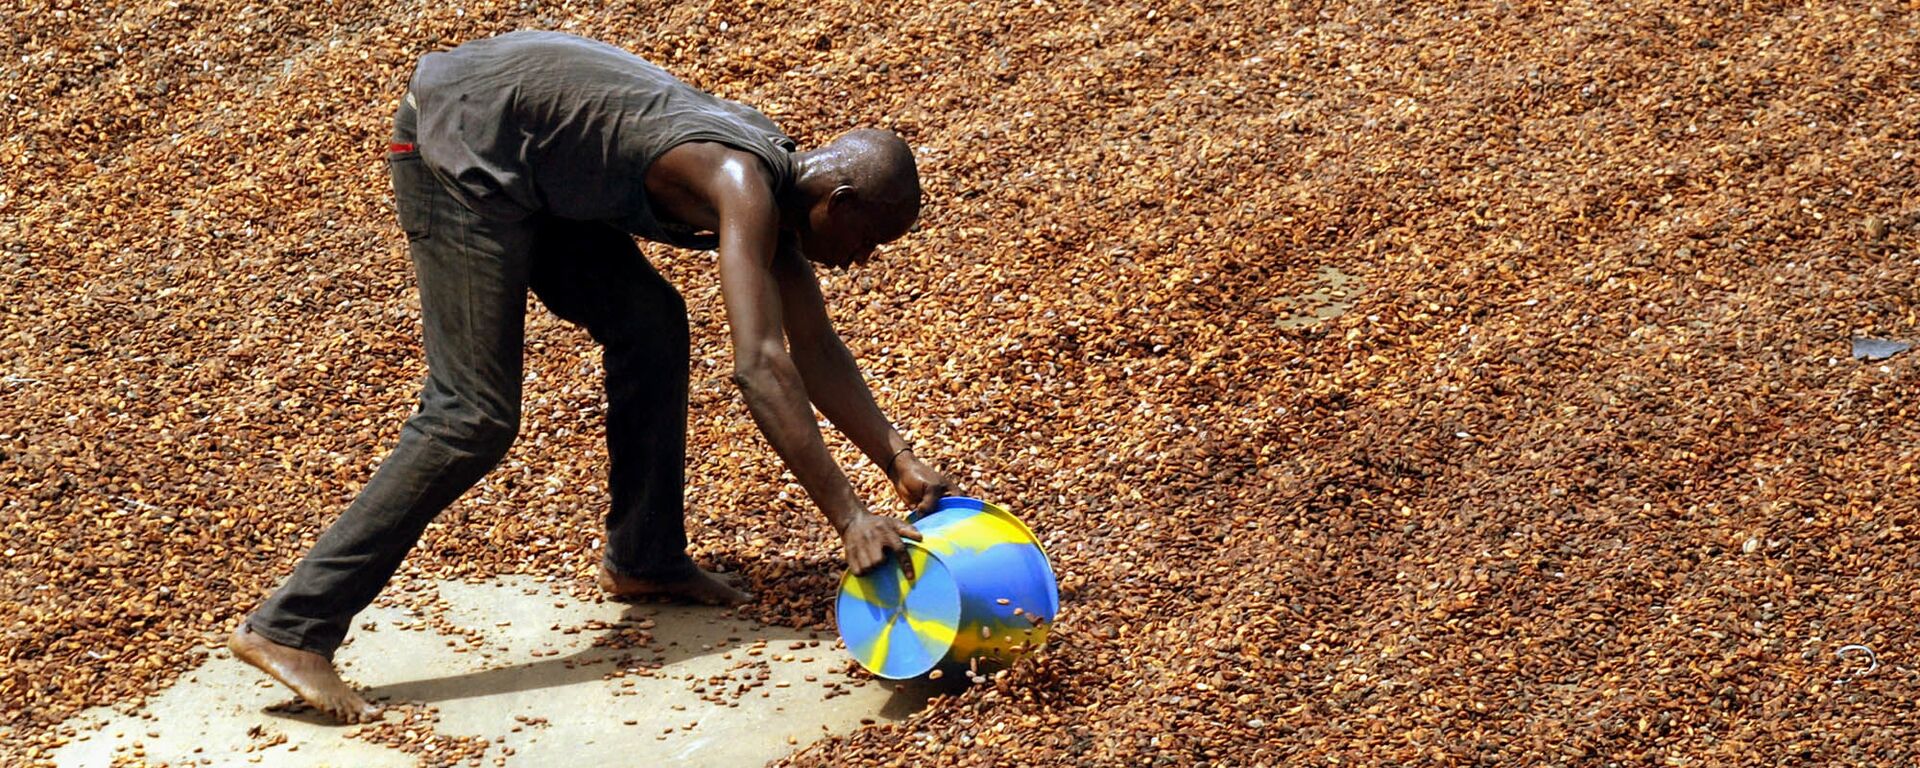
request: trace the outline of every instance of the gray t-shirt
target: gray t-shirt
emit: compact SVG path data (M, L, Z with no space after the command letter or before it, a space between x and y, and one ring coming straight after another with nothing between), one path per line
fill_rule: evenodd
M758 110L693 89L657 66L612 45L558 32L522 31L476 41L421 58L410 84L419 115L417 147L426 165L464 205L492 219L519 220L540 211L567 219L605 221L642 238L689 248L712 249L718 240L681 224L655 218L643 181L652 162L671 148L690 141L718 142L760 157L773 176L776 196L792 184L794 142Z

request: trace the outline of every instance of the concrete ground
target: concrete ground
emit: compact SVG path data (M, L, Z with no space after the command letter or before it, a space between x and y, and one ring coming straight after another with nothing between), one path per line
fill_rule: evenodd
M732 618L721 608L582 602L530 576L481 583L439 582L407 604L433 606L420 612L379 605L363 613L337 659L345 675L388 708L379 724L338 726L294 701L289 691L221 650L139 707L89 709L68 723L80 733L55 756L60 767L107 766L118 760L173 765L351 766L357 768L422 765L545 766L596 764L718 766L762 765L827 735L848 732L864 723L901 719L924 706L931 691L848 676L849 657L831 633L762 626Z

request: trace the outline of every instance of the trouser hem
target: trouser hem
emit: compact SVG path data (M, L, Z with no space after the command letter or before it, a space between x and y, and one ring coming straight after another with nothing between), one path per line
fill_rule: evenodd
M253 632L277 644L318 654L331 660L336 649L317 647L306 638L294 633L289 633L263 623L254 615L249 615L244 623Z
M603 556L602 565L612 573L629 578L650 581L675 581L691 577L699 572L698 566L688 557L683 557L677 562L655 567L638 569L624 567L612 560L610 556Z

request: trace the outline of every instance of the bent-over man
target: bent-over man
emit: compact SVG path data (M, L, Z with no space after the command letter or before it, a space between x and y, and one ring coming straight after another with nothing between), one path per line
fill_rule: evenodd
M922 194L912 153L896 134L856 130L804 153L764 114L691 88L658 67L612 45L554 32L515 32L422 57L396 116L389 157L398 214L418 277L428 374L418 408L372 479L273 595L234 631L231 650L344 723L367 721L378 711L339 677L331 662L355 615L372 603L432 519L497 464L516 436L520 420L525 296L530 289L557 316L584 327L604 349L610 497L599 584L616 598L663 595L714 604L739 604L751 596L694 564L685 552L683 485L690 349L686 306L679 294L642 256L634 237L685 248L715 251L734 356L733 375L758 426L842 539L849 568L869 572L920 534L902 519L870 512L826 448L811 409L816 407L887 474L902 500L929 510L951 487L947 476L920 461L880 409L828 317L811 263L837 268L868 261L877 245L902 237L917 219Z

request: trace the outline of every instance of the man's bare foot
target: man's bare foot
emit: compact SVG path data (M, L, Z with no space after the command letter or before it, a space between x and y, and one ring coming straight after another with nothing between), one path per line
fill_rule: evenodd
M679 598L711 605L739 605L752 601L753 594L735 588L712 573L697 568L694 575L676 581L658 581L638 579L613 572L602 563L597 581L600 587L614 598L626 600L644 597L661 596Z
M228 647L236 657L265 672L294 691L310 705L346 724L369 722L378 718L379 710L364 699L340 678L330 660L316 653L278 644L256 633L243 621L230 637Z

